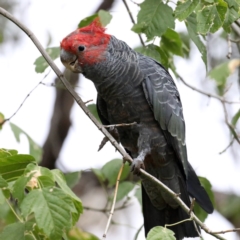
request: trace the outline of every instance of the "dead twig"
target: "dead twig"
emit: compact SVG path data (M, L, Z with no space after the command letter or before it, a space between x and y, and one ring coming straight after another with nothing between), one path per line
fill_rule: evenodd
M132 14L126 1L127 0L123 0L123 2L125 6L131 20L134 25L136 24ZM143 40L141 35L139 33L138 35L141 43L145 48L145 44Z
M11 120L18 112L20 110L27 99L38 86L43 83L43 80L49 75L50 71L49 71L37 85L28 93L22 102L17 109L10 117L5 119L1 122L0 121L0 126L1 126L6 122Z
M116 200L118 189L119 184L122 172L124 167L124 163L123 163L119 171L117 178L114 194L113 202L111 210L109 216L107 224L103 235L103 239L106 238L107 232L109 228L111 221L114 211Z

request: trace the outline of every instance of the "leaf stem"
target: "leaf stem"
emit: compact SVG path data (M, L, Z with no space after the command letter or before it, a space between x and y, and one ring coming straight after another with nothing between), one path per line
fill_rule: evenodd
M12 206L6 198L6 201L8 205L18 220L22 223L24 223L24 220L20 218Z

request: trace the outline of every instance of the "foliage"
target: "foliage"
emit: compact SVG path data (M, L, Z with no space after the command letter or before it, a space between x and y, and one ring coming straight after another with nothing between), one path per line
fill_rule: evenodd
M4 204L10 207L8 210L15 214L15 221L5 226L0 235L0 239L55 239L62 239L65 233L74 226L82 212L82 205L80 200L71 190L67 184L63 174L58 170L50 170L46 168L38 166L36 161L32 156L28 155L18 154L16 150L0 149L0 209Z

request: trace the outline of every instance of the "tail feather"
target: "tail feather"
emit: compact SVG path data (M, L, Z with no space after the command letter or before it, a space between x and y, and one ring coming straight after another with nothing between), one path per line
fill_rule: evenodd
M207 193L203 187L202 187L198 178L190 163L188 163L188 173L187 186L187 190L190 196L196 199L196 200L201 207L208 213L212 213L214 209L211 201Z
M165 226L165 224L171 224L179 222L185 219L187 219L190 217L184 211L181 207L176 207L178 208L174 209L169 206L162 210L159 210L153 206L144 188L144 186L142 186L142 201L144 221L145 235L146 237L151 228L152 228L156 226ZM173 231L174 231L176 239L179 240L183 239L185 237L197 237L198 235L193 222L191 221L187 221L182 223L181 223L169 228ZM190 201L187 194L181 192L181 197L184 202L189 206L190 205Z

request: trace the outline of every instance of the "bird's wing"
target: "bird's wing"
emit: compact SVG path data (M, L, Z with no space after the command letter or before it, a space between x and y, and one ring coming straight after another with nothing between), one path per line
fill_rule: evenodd
M168 72L164 68L161 64L152 59L145 56L139 54L139 66L144 75L144 79L142 83L143 89L147 100L154 114L155 119L158 121L160 126L164 133L165 137L167 141L173 148L184 170L186 178L188 174L188 166L187 153L185 141L185 123L183 115L182 106L179 94L175 84L172 78Z

